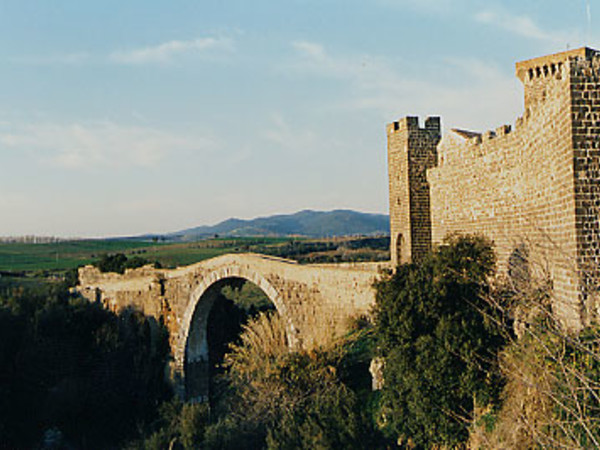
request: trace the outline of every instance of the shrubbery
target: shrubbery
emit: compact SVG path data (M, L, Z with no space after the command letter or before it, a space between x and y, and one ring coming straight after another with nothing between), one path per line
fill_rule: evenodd
M136 435L136 427L152 420L158 403L167 397L168 389L164 379L164 369L168 352L167 334L161 325L137 313L129 311L116 315L86 300L71 297L63 286L48 286L37 293L22 289L0 293L0 400L0 447L19 448L31 448L40 443L43 436L79 448L108 448Z
M209 422L209 408L208 403L182 403L180 400L175 399L162 403L159 409L159 417L152 427L156 430L148 433L148 437L139 441L131 443L126 447L130 450L138 449L142 450L160 450L171 448L172 445L177 444L185 450L190 450L203 448L205 430Z
M143 265L153 264L157 269L161 265L157 262L152 263L147 259L137 256L129 258L123 253L117 253L115 254L108 254L102 255L98 261L95 264L101 272L112 272L122 274L124 273L126 269L132 269L145 266Z
M174 442L187 448L234 449L330 449L345 448L352 449L381 448L381 436L373 425L372 414L366 408L360 393L350 388L344 381L348 378L368 378L367 363L370 354L361 351L365 345L365 334L358 331L333 348L308 351L291 351L288 345L282 319L276 314L262 314L246 323L239 343L233 345L224 363L228 369L222 377L222 396L210 411L210 415L202 413L195 428L199 434L186 442L193 442L192 446L185 443L181 425L197 420L184 417L186 406L173 413L173 407L163 412L161 427L142 444L141 448L155 448ZM205 412L205 406L193 406ZM366 372L355 375L357 368Z
M96 305L70 296L64 286L51 286L38 293L16 288L0 293L0 419L0 447L28 448L46 441L81 448L118 447L129 441L129 448L290 449L332 449L425 448L469 445L474 448L517 448L546 447L591 448L600 446L600 327L592 326L579 333L565 331L552 313L552 300L544 282L537 288L520 282L519 288L489 285L496 260L490 243L476 236L453 236L418 264L405 264L376 284L377 295L372 322L363 317L344 338L326 348L291 351L282 318L268 309L269 301L252 285L223 290L211 313L209 331L210 360L216 380L210 404L185 404L172 398L163 380L168 347L165 331L159 324L131 310L117 316ZM383 390L372 392L368 363L376 356L384 358ZM107 258L105 269L121 270L125 265L122 257ZM520 317L520 339L512 335L514 317Z
M389 436L399 437L400 441L421 447L429 447L435 444L452 446L466 441L475 408L497 405L502 383L497 364L497 353L504 343L502 330L498 325L497 311L483 298L489 289L487 281L494 271L495 257L490 243L481 238L468 236L451 238L421 263L401 265L391 277L378 283L375 313L375 334L378 354L385 359L384 380L381 402L381 425Z
M340 349L327 351L315 350L308 352L290 352L286 342L285 331L282 321L277 315L263 315L247 324L240 345L234 346L226 361L229 371L227 375L232 390L226 401L229 406L227 414L229 420L234 419L237 426L244 430L254 430L255 442L266 441L267 448L359 448L362 441L360 417L357 411L356 396L339 379L338 368L342 354Z

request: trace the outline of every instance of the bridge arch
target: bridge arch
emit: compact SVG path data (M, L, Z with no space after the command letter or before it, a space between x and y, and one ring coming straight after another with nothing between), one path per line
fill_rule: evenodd
M177 397L186 398L186 361L201 360L208 346L205 333L211 311L211 296L220 290L219 286L241 280L247 280L258 287L275 307L286 326L288 343L293 348L327 344L346 329L348 318L367 313L374 302L373 284L387 264L300 265L295 262L270 256L238 253L223 255L188 266L171 269L159 269L148 267L127 270L125 274L103 273L93 266L87 266L79 270L80 285L77 290L91 301L98 301L115 311L133 308L164 322L168 330L171 353L168 370Z
M290 346L295 345L296 337L296 329L280 293L267 278L247 265L233 265L219 268L203 275L200 282L190 295L189 300L182 319L180 341L175 352L175 359L178 363L181 376L181 392L187 400L206 400L208 395L209 377L209 370L208 322L211 310L220 291L223 286L242 281L248 281L260 288L274 306L278 314L283 318L286 325L286 332Z

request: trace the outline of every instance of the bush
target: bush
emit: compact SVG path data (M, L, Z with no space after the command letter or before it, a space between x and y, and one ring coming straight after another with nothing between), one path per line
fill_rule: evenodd
M99 261L95 263L96 267L102 272L112 272L122 274L124 273L126 269L133 269L152 263L146 259L135 255L133 258L127 258L127 256L121 253L116 254L108 254L102 255ZM154 263L155 268L160 268L160 264L158 262Z
M159 450L170 448L176 444L185 450L190 450L202 448L204 441L204 433L209 420L209 407L207 403L183 403L179 400L175 399L163 403L160 408L158 421L154 425L155 431L149 434L147 438L139 442L130 445L129 449Z
M0 296L0 399L0 424L1 444L14 448L32 448L48 429L48 435L58 436L71 446L91 448L108 448L136 434L137 426L153 419L156 404L169 394L164 378L164 369L168 351L166 331L158 323L140 314L129 311L116 315L89 301L69 296L63 285L53 285L35 293L22 289Z
M384 381L381 400L381 420L384 431L389 435L421 447L436 445L452 446L466 441L475 408L487 405L495 405L502 385L497 362L497 353L504 343L497 312L484 298L488 290L487 279L493 274L495 259L491 244L483 238L471 236L452 236L422 263L401 265L390 278L376 284L375 331L378 354L385 358Z

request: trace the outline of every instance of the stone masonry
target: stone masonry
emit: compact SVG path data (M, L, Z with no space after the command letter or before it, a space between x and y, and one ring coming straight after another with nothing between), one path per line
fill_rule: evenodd
M516 63L516 74L524 85L525 111L514 128L508 125L483 133L454 129L442 138L439 118L428 118L421 128L417 117L408 117L387 126L392 260L394 264L418 260L450 233L478 233L493 239L498 256L500 273L510 276L518 272L514 265L526 265L526 274L548 277L553 284L554 310L570 328L578 328L591 321L597 313L597 298L600 270L600 53L587 47Z
M249 281L255 284L267 295L287 325L287 334L290 345L306 348L329 343L347 329L349 319L369 313L374 300L374 284L385 264L331 264L301 265L293 261L256 254L228 254L185 267L174 269L154 269L149 266L126 271L123 275L101 272L92 265L79 269L80 293L90 300L99 302L112 311L119 312L128 308L139 311L164 323L169 332L172 357L171 376L179 396L191 399L205 398L208 392L208 360L207 321L217 293L223 285Z

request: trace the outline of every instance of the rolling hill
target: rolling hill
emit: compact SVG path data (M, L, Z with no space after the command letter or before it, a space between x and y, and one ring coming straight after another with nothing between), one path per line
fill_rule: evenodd
M291 236L320 237L331 237L355 235L372 235L389 234L389 216L381 214L369 214L349 210L319 211L305 210L293 214L285 215L276 215L248 220L244 220L233 218L212 226L200 226L180 231L167 235L169 239L188 241L216 235L234 237L257 236Z

